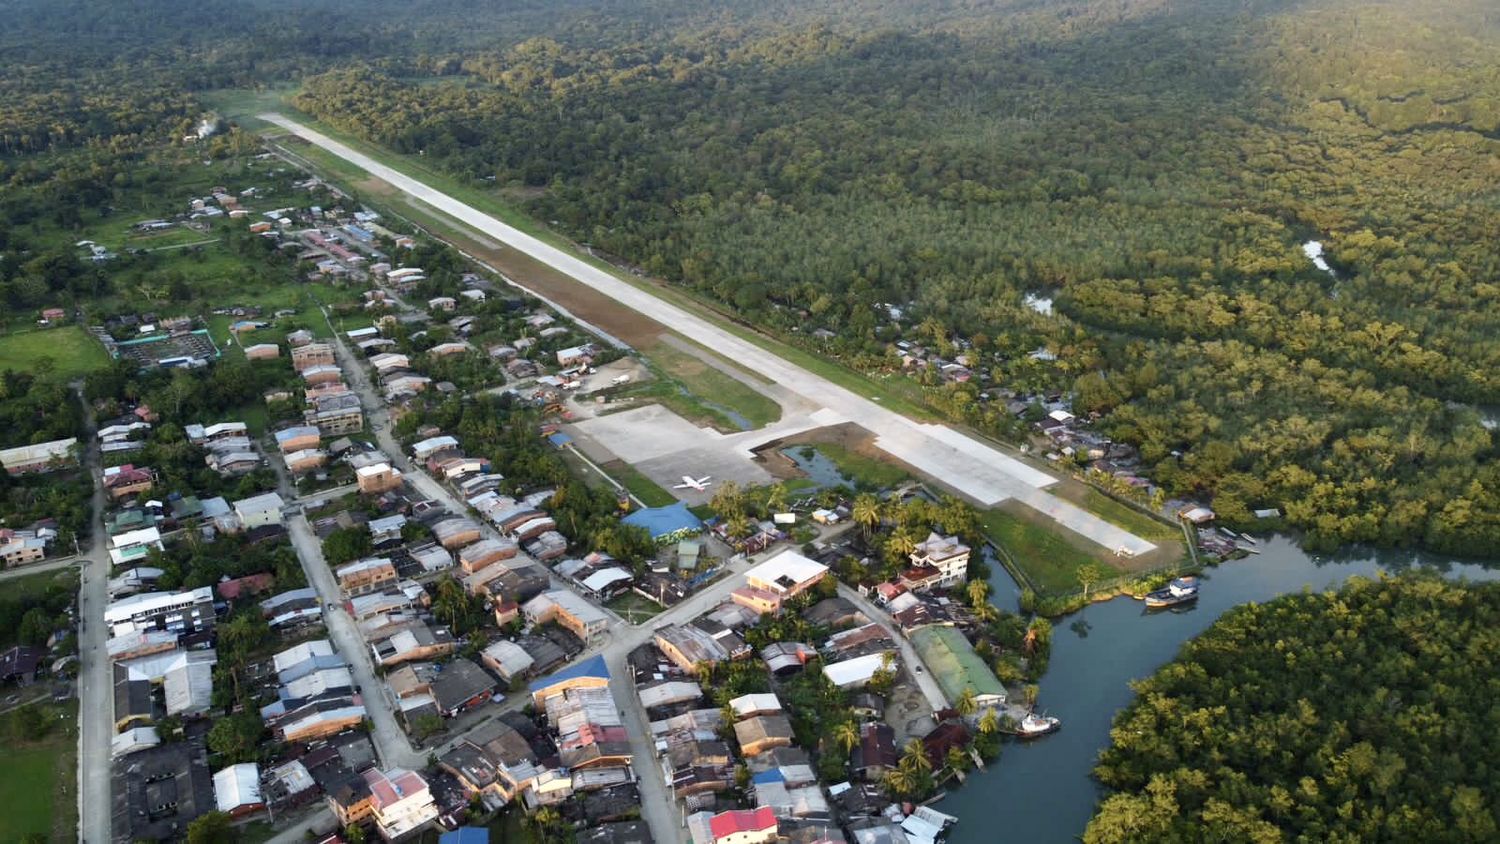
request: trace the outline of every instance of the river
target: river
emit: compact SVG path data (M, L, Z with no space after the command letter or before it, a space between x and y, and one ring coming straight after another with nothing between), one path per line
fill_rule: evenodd
M1090 773L1098 753L1107 746L1112 717L1132 699L1129 681L1147 676L1174 657L1182 643L1208 628L1218 616L1239 603L1266 600L1307 586L1318 590L1339 584L1348 577L1424 566L1476 580L1500 579L1500 570L1472 563L1453 563L1414 553L1358 551L1331 558L1306 555L1290 538L1261 539L1263 553L1207 570L1195 609L1144 615L1141 603L1124 597L1091 606L1055 622L1050 670L1040 683L1040 707L1063 720L1062 731L1031 743L1007 742L1001 758L984 773L977 772L935 807L960 819L947 840L952 844L990 844L1009 841L1064 842L1075 840L1084 830L1099 795ZM997 605L1005 607L1018 590L1003 568L995 564L991 580ZM1088 625L1083 635L1071 628L1079 620Z

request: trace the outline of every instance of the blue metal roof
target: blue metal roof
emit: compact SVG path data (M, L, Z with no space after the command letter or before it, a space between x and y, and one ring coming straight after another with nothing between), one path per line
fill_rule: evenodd
M440 844L489 844L490 837L488 829L473 827L462 827L456 830L442 834L439 839Z
M593 677L607 680L611 678L603 656L597 655L559 671L547 677L541 678L530 683L528 687L528 691L535 692L568 680L584 677Z
M622 523L641 527L646 529L654 539L669 535L680 530L698 530L702 528L703 522L690 511L685 503L680 502L667 507L641 509L623 518Z
M569 443L573 442L573 438L565 432L557 432L548 436L548 440L554 447L561 448Z
M785 778L779 767L752 774L752 783L758 785L785 782Z

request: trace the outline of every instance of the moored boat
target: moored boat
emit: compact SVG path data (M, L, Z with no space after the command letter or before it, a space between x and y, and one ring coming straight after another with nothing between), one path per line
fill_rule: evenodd
M1030 711L1017 726L1017 735L1021 738L1035 738L1054 732L1060 728L1060 719L1052 716L1042 716Z
M1173 579L1166 588L1148 593L1145 597L1145 604L1148 609L1168 608L1197 601L1199 585L1197 579L1191 575Z

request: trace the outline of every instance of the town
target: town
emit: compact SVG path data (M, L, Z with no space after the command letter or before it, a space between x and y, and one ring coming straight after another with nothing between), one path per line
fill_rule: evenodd
M315 177L281 174L293 198L257 186L217 186L178 217L138 224L154 234L222 217L269 260L290 261L304 285L338 301L277 310L232 303L207 314L116 313L89 329L115 363L83 386L76 435L4 451L0 461L14 479L85 473L94 525L66 528L76 556L62 553L56 519L5 532L6 565L19 573L81 561L83 587L70 634L7 652L3 679L27 683L76 675L83 737L80 767L112 801L83 806L82 826L120 841L172 839L227 827L256 840L478 840L491 829L594 842L937 841L957 819L925 805L999 755L1001 735L1042 736L1059 722L1033 712L1050 630L990 605L973 510L911 481L857 494L850 484L786 483L753 461L661 448L654 462L631 452L631 444L698 430L627 397L619 388L654 376L625 347L436 245L387 228L381 217ZM651 478L624 484L603 468L626 456ZM691 478L695 460L711 461L715 476Z

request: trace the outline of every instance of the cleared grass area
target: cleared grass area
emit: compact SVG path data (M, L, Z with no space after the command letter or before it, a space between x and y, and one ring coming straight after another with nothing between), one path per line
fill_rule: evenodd
M1073 479L1068 479L1052 488L1049 491L1088 510L1109 522L1130 531L1140 537L1159 544L1182 542L1181 528L1164 523L1115 500L1084 483Z
M48 329L41 329L0 336L0 370L9 369L28 372L40 372L45 369L70 377L86 374L109 365L110 359L102 345L81 327L75 325Z
M677 502L676 498L668 491L625 462L617 460L602 464L601 468L649 507L668 506Z
M747 385L700 359L665 343L659 343L645 351L646 358L680 383L697 398L737 413L755 429L762 428L781 419L781 409L778 403Z
M1060 534L1053 523L1043 524L1027 515L1031 511L1017 507L1015 512L1001 508L982 511L980 520L987 536L1009 554L1016 564L1042 593L1060 593L1078 589L1077 570L1088 562L1111 565L1103 556L1089 553Z
M880 489L898 484L911 478L907 471L893 463L863 454L836 443L820 443L806 446L794 446L798 449L810 448L821 454L836 466L841 474L851 480L862 489Z
M0 841L19 842L29 835L41 835L45 840L62 841L76 839L77 821L76 771L77 767L76 704L56 705L48 703L25 708L37 711L33 724L28 723L17 709L0 717L0 734L6 735L6 764L0 767L0 797L7 809L0 817Z
M283 101L295 91L292 87L262 89L219 89L203 92L199 96L204 103L214 109L224 118L239 124L244 129L252 131L271 126L255 116L263 112L285 109Z
M606 606L618 614L630 624L639 624L659 614L664 609L659 605L634 592L627 592L609 601Z
M643 403L658 403L697 426L709 427L724 433L735 433L746 429L728 414L703 402L695 396L686 392L686 388L669 379L659 378L621 391L617 396L622 399L633 399ZM633 404L622 404L609 410L615 412L629 409Z

